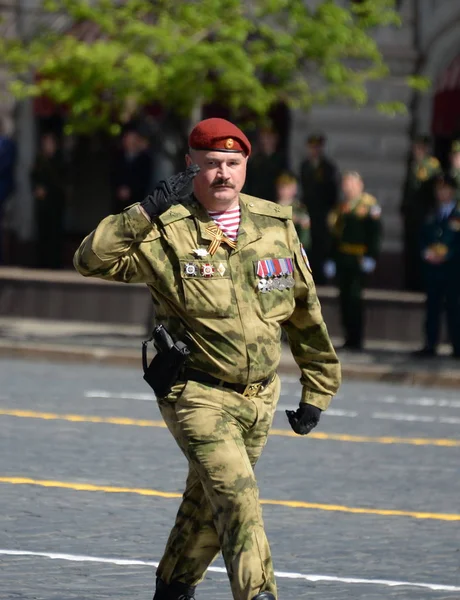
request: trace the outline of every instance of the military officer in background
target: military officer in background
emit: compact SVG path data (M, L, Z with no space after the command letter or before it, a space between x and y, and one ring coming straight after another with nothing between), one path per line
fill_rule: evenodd
M450 165L449 174L456 180L457 188L457 197L459 197L460 185L460 140L453 140L451 147L451 151L449 157Z
M430 357L435 356L440 334L441 316L446 311L448 331L453 350L453 357L460 358L460 211L456 194L458 189L457 182L451 174L437 176L435 184L435 192L437 203L436 208L426 220L422 228L421 245L421 250L426 299L425 346L414 354L421 357Z
M281 206L288 206L292 208L292 219L299 239L304 249L309 250L311 243L311 224L309 215L304 205L299 201L298 194L298 185L297 178L291 173L286 171L279 176L276 182L277 196L277 203Z
M375 269L381 243L381 209L374 197L364 191L364 184L360 173L352 171L344 173L342 181L342 199L340 204L332 210L328 218L331 235L331 247L330 258L325 264L324 270L327 278L337 278L342 325L345 339L344 348L358 351L362 348L364 328L364 304L362 298L362 292L366 279Z
M193 600L196 585L202 580L210 563L222 551L235 600L276 600L276 587L269 545L264 530L256 480L253 469L265 445L280 391L280 381L276 373L279 362L281 325L288 336L291 350L300 368L303 391L298 411L288 411L289 422L296 433L307 434L318 422L322 410L326 409L340 382L340 366L324 324L307 259L300 244L291 219L291 209L241 193L252 147L243 132L229 121L214 118L202 121L190 132L186 177L193 178L193 192L178 200L172 195L178 177L161 183L147 199L107 218L83 241L75 256L75 265L80 274L128 283L146 283L151 293L157 321L165 326L175 340L185 341L191 353L171 393L157 399L163 418L190 465L184 497L158 569L155 600Z
M439 161L429 153L430 141L429 137L421 135L413 139L411 158L405 183L401 205L401 213L403 218L404 240L404 279L406 289L417 291L422 290L421 264L419 248L420 233L425 218L434 206L433 185L433 177L441 171Z
M338 199L340 184L338 170L335 164L325 155L324 150L326 142L325 136L321 134L312 134L306 140L307 156L300 166L301 200L309 213L311 221L311 250L309 255L315 282L319 284L324 282L323 268L329 245L329 233L327 225L327 215L336 204Z

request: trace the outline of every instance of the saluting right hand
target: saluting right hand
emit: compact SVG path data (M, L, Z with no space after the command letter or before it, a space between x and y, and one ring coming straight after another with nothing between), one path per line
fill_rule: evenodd
M160 215L166 211L172 204L177 204L180 197L185 195L189 186L200 169L197 165L191 165L185 171L171 177L166 180L162 180L156 187L153 192L144 199L140 204L141 207L151 219Z

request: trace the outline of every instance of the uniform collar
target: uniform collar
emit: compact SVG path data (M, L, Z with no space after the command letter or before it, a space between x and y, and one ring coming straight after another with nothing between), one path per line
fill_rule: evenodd
M237 240L237 248L232 252L237 252L254 241L261 239L262 234L252 219L245 200L240 195L239 200L239 204L241 211L241 217L239 230ZM196 198L192 195L186 205L188 209L195 219L200 236L203 240L212 241L213 237L205 230L211 225L214 225L214 222L206 210Z

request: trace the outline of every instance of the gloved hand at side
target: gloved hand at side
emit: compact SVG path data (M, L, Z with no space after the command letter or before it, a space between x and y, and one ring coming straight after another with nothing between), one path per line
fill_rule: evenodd
M165 180L160 181L152 193L145 198L140 204L141 208L143 209L150 219L160 216L163 213L172 205L178 203L179 198L187 193L187 189L200 169L197 165L191 165L184 171Z
M334 261L332 260L328 260L324 263L323 270L324 274L326 278L331 279L335 278L336 272L336 265Z
M290 424L294 432L300 435L306 435L319 423L322 410L313 405L301 402L298 409L296 411L290 410L285 410Z
M364 256L361 261L361 269L365 274L369 274L373 272L375 269L376 265L376 261L373 257Z

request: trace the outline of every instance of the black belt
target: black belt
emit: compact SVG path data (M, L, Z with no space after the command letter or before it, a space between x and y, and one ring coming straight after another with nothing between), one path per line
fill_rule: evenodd
M251 397L255 396L265 388L273 379L273 374L261 381L246 385L244 384L232 383L221 380L205 372L190 368L184 368L181 372L180 379L186 381L190 380L202 383L207 383L214 386L231 389L247 397Z

